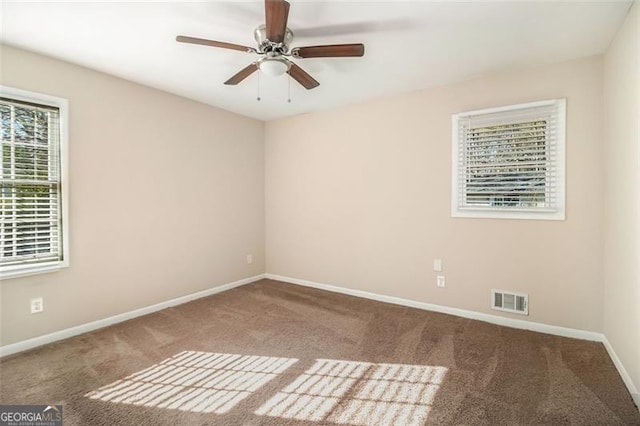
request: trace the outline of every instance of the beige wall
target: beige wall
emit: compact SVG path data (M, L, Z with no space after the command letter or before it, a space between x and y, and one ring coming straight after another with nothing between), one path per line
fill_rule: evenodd
M67 63L8 47L1 47L1 84L66 98L70 104L69 173L70 201L70 267L59 272L7 280L1 283L1 346L185 295L264 272L264 162L263 123ZM29 315L29 299L44 296L45 312ZM254 254L254 263L248 266L245 255Z
M267 272L275 274L442 305L592 331L602 331L603 231L602 63L600 56L521 72L512 72L454 85L431 89L332 111L289 118L266 123L266 232ZM567 97L567 221L496 220L451 218L451 114L463 111L559 97ZM530 294L530 315L525 317L489 310L491 288L519 290ZM447 284L445 289L436 288L432 260L442 257Z
M636 4L603 60L597 57L519 72L511 72L335 110L263 123L80 67L6 46L1 47L0 84L66 98L70 101L70 221L71 267L59 272L7 280L0 283L0 345L5 345L167 300L264 272L476 311L593 331L604 331L636 385L640 388L640 267L639 26L640 7ZM567 148L567 220L562 222L509 220L453 219L450 215L451 113L556 97L568 99ZM490 288L510 289L530 293L530 317L502 314L488 308ZM432 259L443 258L447 288L437 289ZM29 298L44 296L45 313L29 315ZM253 253L254 263L247 266L244 255Z
M604 332L625 367L636 387L640 389L640 187L640 106L640 39L639 20L640 6L636 3L606 54L604 71L606 172L605 225L605 243Z

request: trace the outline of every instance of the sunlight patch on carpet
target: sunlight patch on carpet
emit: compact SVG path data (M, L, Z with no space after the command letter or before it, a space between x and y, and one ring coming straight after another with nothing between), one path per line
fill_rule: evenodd
M325 359L318 359L315 364L257 410L255 414L260 415L305 421L326 422L349 425L421 425L426 420L435 396L448 370L447 367L357 362Z
M286 358L189 351L184 351L153 366L84 395L88 398L111 402L195 412L225 414L237 404L298 361L293 358Z

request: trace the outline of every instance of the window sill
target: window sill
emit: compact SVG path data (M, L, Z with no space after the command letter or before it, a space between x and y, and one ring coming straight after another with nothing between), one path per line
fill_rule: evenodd
M532 220L562 221L566 220L565 213L563 210L558 211L530 210L520 210L516 211L507 209L493 208L495 209L473 208L457 208L453 207L451 216L454 218L473 218L496 219L509 219Z
M4 269L0 269L0 281L3 281L7 279L23 277L33 275L55 272L60 270L69 266L69 261L59 261L57 262L51 262L43 264L28 266L16 266Z

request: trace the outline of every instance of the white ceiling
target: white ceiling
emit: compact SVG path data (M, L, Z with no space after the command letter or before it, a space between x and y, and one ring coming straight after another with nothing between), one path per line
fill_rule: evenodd
M58 3L2 2L0 40L5 43L62 59L248 116L264 120L331 108L356 102L468 79L491 72L533 66L603 53L623 21L630 6L628 1L554 2L547 1L463 2L388 1L384 2L306 1L289 0L291 4L288 27L294 32L293 46L362 42L367 47L364 58L301 59L296 62L322 84L309 92L291 80L291 103L287 102L288 77L260 76L260 103L257 99L257 72L237 86L225 86L222 82L253 61L254 55L241 52L174 42L178 34L230 42L255 47L253 29L264 22L264 4L260 2L139 2L117 3L75 2Z

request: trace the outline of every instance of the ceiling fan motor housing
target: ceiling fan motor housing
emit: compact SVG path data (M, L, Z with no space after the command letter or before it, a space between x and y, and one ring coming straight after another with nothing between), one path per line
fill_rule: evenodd
M282 43L275 43L269 40L266 35L266 25L259 25L254 31L254 36L257 43L259 47L259 52L263 53L272 52L280 54L286 54L293 39L293 32L288 28L285 29L284 39Z

